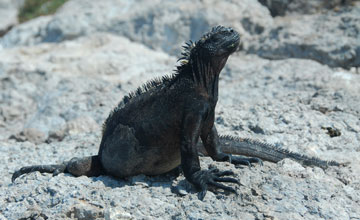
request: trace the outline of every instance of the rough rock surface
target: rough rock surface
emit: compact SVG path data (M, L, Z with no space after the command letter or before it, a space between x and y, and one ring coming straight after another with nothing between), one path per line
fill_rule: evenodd
M178 55L184 39L196 40L205 31L214 25L220 24L234 27L243 35L244 49L249 53L253 53L268 59L301 58L312 59L332 67L341 67L349 69L360 66L360 2L342 5L337 1L330 1L326 3L317 0L307 1L278 1L295 10L307 8L312 9L321 8L323 4L328 5L331 10L307 15L293 13L288 16L273 18L268 9L257 1L252 0L232 1L194 1L190 0L178 1L155 0L150 2L141 0L131 1L112 0L96 1L77 0L79 1L69 1L53 16L40 17L14 28L0 40L0 47L10 48L19 45L32 45L45 42L59 42L73 39L96 32L108 32L126 37L133 41L140 42L153 49L162 50L172 55ZM330 7L339 3L341 7L336 8Z
M295 14L313 14L318 13L323 11L335 9L336 10L342 7L354 4L355 0L325 0L327 1L319 0L264 0L259 0L259 2L269 8L269 10L272 16L281 16Z
M107 34L97 33L87 37L65 42L61 44L42 44L36 47L17 47L0 51L0 102L4 104L0 106L1 118L4 123L0 128L0 137L5 138L13 135L12 139L30 140L35 139L46 140L50 137L65 135L61 133L78 133L88 129L96 127L95 123L100 124L107 115L117 101L131 89L152 77L162 75L166 72L172 72L174 59L163 53L153 51L139 44L131 43L128 39ZM117 85L113 88L108 84Z
M262 57L270 59L298 58L311 59L315 60L333 67L341 67L345 68L360 67L360 3L353 7L345 7L337 11L327 11L323 13L308 15L299 15L280 17L274 18L274 25L266 32L259 36L257 41L252 41L247 49L249 53L255 53Z
M17 16L18 14L18 10L23 3L25 1L21 0L0 0L0 37L2 36L14 26L19 23L18 22Z
M175 55L179 54L179 49L185 39L196 40L206 31L211 27L219 24L232 26L247 36L247 31L242 30L241 22L247 23L247 28L251 31L262 32L267 26L271 25L272 19L268 10L256 1L251 0L233 1L218 1L214 0L206 1L193 0L175 1L160 0L148 1L143 0L131 1L111 0L95 1L79 0L77 1L69 1L53 16L45 21L44 19L40 18L12 30L0 43L4 47L11 47L17 45L30 45L45 42L58 42L69 39L72 39L99 31L106 32L110 32L119 35L125 36L134 41L140 42L154 49L161 49L166 52ZM21 38L22 35L26 35L26 38ZM38 19L43 21L40 25Z
M297 163L286 159L276 164L265 162L264 166L246 167L236 167L228 163L213 162L210 158L201 157L202 168L214 165L221 169L232 169L242 185L236 187L238 195L208 192L203 202L199 201L193 188L181 175L175 179L169 176L149 177L141 175L125 179L116 179L108 176L76 178L65 173L55 177L37 172L18 178L15 183L11 183L11 174L20 167L28 165L58 163L71 158L96 154L101 136L101 124L110 111L125 94L149 79L172 72L177 58L163 52L151 50L145 41L132 42L128 39L106 30L96 30L71 38L66 38L57 43L45 43L41 41L44 26L55 19L57 15L42 17L18 26L0 40L4 42L10 36L32 43L26 43L0 49L0 161L0 219L222 219L360 219L360 108L360 75L341 68L332 68L309 59L270 60L243 53L234 54L221 74L219 99L216 121L219 133L259 139L293 151L330 160L350 163L345 167L332 167L325 170L318 168L304 167ZM330 137L328 128L340 131L340 136ZM122 25L133 26L133 21L129 17ZM31 29L38 33L38 41L32 38ZM81 16L79 29L87 20ZM244 24L240 20L233 20L239 27ZM221 18L213 17L213 21L222 22ZM346 41L346 36L339 36L340 41ZM187 22L184 27L193 30ZM179 36L178 41L188 40ZM96 1L103 5L107 1ZM96 18L91 25L96 26ZM347 25L344 30L351 31ZM155 42L153 48L159 48ZM76 4L76 0L68 4Z

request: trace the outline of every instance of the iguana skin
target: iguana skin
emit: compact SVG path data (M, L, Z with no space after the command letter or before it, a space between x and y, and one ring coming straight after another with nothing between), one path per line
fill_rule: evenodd
M276 148L267 144L250 140L218 135L214 124L215 114L215 108L218 98L218 87L219 75L230 55L237 50L240 44L240 35L231 28L218 26L202 36L200 40L195 43L191 42L186 45L175 74L151 81L146 84L124 98L110 114L103 125L103 134L98 155L82 158L76 158L58 165L44 165L24 167L14 173L12 177L12 181L23 174L38 171L56 174L64 172L79 176L83 175L90 176L109 175L117 177L126 177L140 174L151 175L157 175L167 173L180 165L186 178L190 182L200 191L199 198L203 199L209 185L229 191L236 192L233 188L224 185L219 182L228 182L239 183L236 179L222 176L234 174L230 171L220 171L216 169L201 170L198 153L199 150L209 156L216 161L229 161L234 164L250 165L252 163L263 163L257 157L274 162L278 161L287 157L294 159L304 164L325 167L329 165L340 165L335 162L329 162L296 154ZM240 156L232 156L231 153L238 153L250 156L256 156L256 158L248 158Z

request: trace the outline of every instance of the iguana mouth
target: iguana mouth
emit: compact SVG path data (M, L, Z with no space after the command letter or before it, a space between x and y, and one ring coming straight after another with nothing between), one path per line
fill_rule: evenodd
M241 46L241 43L239 34L236 32L234 32L234 34L228 37L229 39L223 42L221 46L219 47L222 48L218 50L218 54L221 55L225 55L227 56L238 50Z
M230 50L232 51L230 52L233 52L237 50L240 45L240 36L237 34L234 39L235 40L229 41L231 42L226 42L225 46L224 47Z
M223 36L223 40L218 47L220 54L222 53L221 50L222 51L229 55L230 54L236 51L239 47L241 43L240 38L240 34L231 28L219 27L217 28L215 28L215 30L213 33L213 35L221 35Z

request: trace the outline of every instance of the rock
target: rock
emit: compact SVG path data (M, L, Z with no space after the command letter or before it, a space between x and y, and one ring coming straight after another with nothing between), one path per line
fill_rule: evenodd
M229 2L188 2L153 1L154 7L145 1L132 5L131 1L69 1L57 14L32 20L13 29L0 41L8 45L0 50L0 174L0 218L9 219L127 219L239 219L239 216L245 219L360 219L360 213L360 158L360 121L360 76L353 70L332 67L309 59L285 59L281 60L265 59L252 54L237 53L230 57L219 82L219 99L216 111L216 125L219 133L260 140L302 154L349 163L343 167L331 167L323 170L316 167L305 167L289 159L282 160L277 165L266 161L263 166L237 167L227 162L216 162L207 157L199 157L203 170L214 166L221 170L231 170L242 185L228 184L236 189L237 195L210 189L203 201L199 201L197 192L181 173L176 179L165 176L152 177L143 175L122 179L107 176L91 177L74 177L68 174L53 175L36 172L22 176L11 184L11 174L20 167L38 164L54 164L69 160L73 157L82 157L97 154L101 136L101 124L123 96L149 79L171 73L176 63L176 58L148 48L162 48L161 42L169 44L184 41L217 21L223 22L227 19L239 29L244 28L245 49L256 44L272 30L282 24L289 22L285 29L291 30L291 22L303 28L293 32L295 38L311 31L306 28L308 24L321 26L313 18L324 18L324 24L336 25L313 30L326 32L313 48L321 46L327 51L325 42L331 42L326 37L338 37L339 44L357 38L356 7L345 11L306 15L293 22L296 16L272 18L266 8L255 1ZM340 136L331 137L324 128L335 128L342 132ZM337 26L336 18L347 17L354 18L354 22L341 21L343 26ZM29 138L17 139L8 138L26 130ZM164 34L166 25L171 30L169 35ZM45 43L44 39L52 39L52 43ZM339 29L348 34L339 34ZM29 142L31 136L35 141ZM128 36L131 40L119 35Z
M119 220L134 219L134 217L129 213L123 210L114 208L106 210L105 213L105 220Z
M276 19L273 26L265 33L260 36L257 40L250 42L246 49L248 53L254 53L262 57L269 59L278 59L293 58L312 59L332 67L341 67L349 69L352 67L360 67L360 3L355 6L343 9L339 11L329 11L319 14L280 17Z
M88 132L93 132L98 131L99 127L99 126L94 119L88 116L83 116L85 117L79 117L75 119L68 122L67 123L67 129L68 135L74 135L79 133Z
M281 219L290 216L295 219L317 219L321 217L343 219L359 217L360 180L357 174L360 170L358 145L359 141L357 124L360 110L358 104L359 76L345 70L340 77L337 71L310 60L293 59L277 61L271 61L248 55L235 55L229 59L227 69L221 77L219 102L216 114L223 119L223 123L217 125L219 133L259 139L271 143L276 143L281 147L311 156L317 156L323 159L350 162L350 166L323 170L319 168L304 167L293 161L286 159L276 164L265 162L264 166L246 167L237 168L226 162L215 162L206 157L200 157L202 169L207 169L209 165L214 165L221 170L232 170L241 182L241 186L231 185L237 189L238 195L226 194L220 191L207 193L204 201L199 201L195 190L181 175L175 180L157 177L146 177L141 175L123 180L106 176L94 177L74 177L65 173L55 177L48 174L35 173L23 176L16 180L15 184L10 184L10 178L13 171L24 165L59 163L75 156L79 157L97 154L101 130L91 130L87 133L68 134L61 142L44 143L36 146L28 142L0 141L0 159L6 162L0 168L0 172L4 177L0 183L0 209L5 218L14 219L22 217L25 212L33 207L38 208L26 216L46 216L51 219L62 218L118 218L172 218L237 219L240 215L252 219ZM324 113L312 109L312 103L321 97L329 100L329 110L334 105L342 106L343 110ZM68 79L66 86L54 87L73 97L81 97L83 90L76 90L77 84L68 83L71 78L65 74L63 78ZM108 81L107 89L100 89L98 96L107 97L123 81ZM331 139L321 127L329 125L341 129L342 135ZM258 124L266 132L257 134L250 128L250 124ZM88 115L95 115L101 106L87 108ZM102 82L98 80L90 88L101 88ZM110 110L116 102L107 102L103 104ZM90 74L86 77L99 79L102 75ZM108 114L101 114L100 119L104 120ZM346 86L350 78L353 86ZM67 109L59 109L62 115ZM82 38L82 43L86 44L86 38ZM153 53L150 59L159 53ZM73 89L63 90L67 87ZM320 92L324 90L333 92Z
M18 20L17 17L18 13L18 9L20 8L24 1L25 0L0 0L0 37L7 33L12 27L18 24Z
M25 136L25 140L27 140L31 142L36 144L43 143L46 139L46 135L42 132L34 128L25 128L23 132L20 134L23 134Z
M172 55L178 55L180 51L180 46L184 44L185 39L197 40L200 36L212 26L220 24L232 26L241 32L245 35L249 36L249 32L261 33L265 28L271 24L272 19L268 11L256 1L250 0L234 1L230 2L226 1L195 1L187 0L179 2L173 1L159 0L148 2L149 1L138 0L134 2L128 1L113 0L97 1L75 0L66 2L58 12L49 18L39 18L34 21L30 21L15 28L6 35L0 42L3 47L12 47L18 45L31 45L43 42L58 42L76 38L96 32L110 32L119 35L125 36L133 41L140 42L151 48L160 49ZM27 35L23 38L19 38L19 35ZM243 22L244 28L242 26L238 21Z
M166 72L170 73L176 60L161 52L155 52L138 43L132 43L127 39L109 34L96 34L80 38L75 41L61 43L57 45L53 44L43 44L36 47L22 47L10 49L0 50L0 65L4 71L0 76L0 103L4 103L0 108L0 133L5 139L26 129L34 129L44 134L43 141L50 139L62 139L67 135L73 135L83 132L90 132L97 131L100 135L101 124L112 108L120 101L122 96L147 80ZM98 109L89 115L90 109ZM25 138L23 140L33 140Z
M279 167L281 170L286 172L292 175L303 172L306 169L300 165L300 164L289 159L285 159L279 162L278 163Z
M15 25L17 24L17 18L16 20L17 11L14 9L0 8L0 16L1 14L0 20L1 18L0 27L0 36L2 36L7 32Z
M329 0L325 1L319 0L259 0L259 2L269 8L272 16L280 16L296 14L313 14L321 12L326 10L333 9L336 7L343 7L347 5L350 5L356 1L350 0Z
M68 217L81 220L94 220L105 217L104 216L103 209L100 208L85 202L80 203L72 207L72 209L67 213Z
M44 35L44 31L42 27L46 25L50 20L52 16L41 16L24 23L18 25L5 34L1 39L0 37L0 49L3 48L7 48L12 46L13 45L31 45L35 43L40 41L42 35Z
M360 66L359 25L360 3L353 3L348 6L340 7L336 10L317 13L317 8L332 8L336 5L343 4L336 0L324 2L315 0L309 1L295 1L289 0L261 1L266 5L278 8L284 7L291 12L287 17L273 19L269 11L258 2L251 0L246 0L230 2L207 1L203 2L189 0L178 2L172 2L160 0L149 2L145 1L129 2L117 0L95 1L90 2L85 0L66 2L55 15L40 17L15 27L0 40L0 47L8 48L18 45L32 45L44 42L60 42L66 40L70 40L97 32L108 32L127 37L133 41L140 42L151 48L164 51L172 55L180 55L180 46L184 44L185 39L195 40L212 26L219 24L231 26L238 30L242 35L245 50L249 53L253 53L268 59L302 58L312 59L332 67L348 68ZM144 7L136 7L141 4ZM339 38L345 39L339 42Z

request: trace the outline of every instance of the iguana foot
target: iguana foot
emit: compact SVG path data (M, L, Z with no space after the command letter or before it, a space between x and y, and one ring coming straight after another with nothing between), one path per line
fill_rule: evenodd
M230 154L223 153L219 153L219 154L212 158L216 161L227 161L235 165L245 165L251 167L253 163L258 163L261 165L263 165L263 161L259 158L253 157L235 156L234 156Z
M247 157L237 156L229 155L229 159L230 163L237 165L245 165L251 167L252 165L252 163L257 163L261 165L261 166L263 165L263 161L261 159L254 157Z
M235 174L233 172L229 170L225 171L220 171L215 168L211 168L213 169L205 170L200 170L194 173L191 178L190 181L199 191L198 198L202 201L205 196L207 191L208 185L211 185L224 190L227 191L237 194L235 189L231 187L224 185L218 182L228 182L240 184L239 181L233 178L229 177L224 177L222 176L233 175Z

